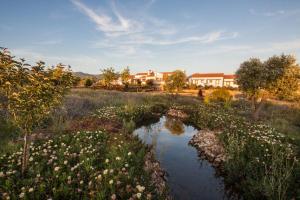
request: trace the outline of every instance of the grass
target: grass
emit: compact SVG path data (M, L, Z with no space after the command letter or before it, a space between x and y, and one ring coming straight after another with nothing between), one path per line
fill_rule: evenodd
M1 136L5 136L0 150L7 155L1 157L0 174L3 170L5 179L0 178L0 193L9 193L11 197L17 197L23 193L26 198L38 197L59 199L63 197L75 199L84 198L108 199L113 197L122 198L138 198L140 193L143 200L151 195L155 199L164 198L166 194L158 194L150 180L148 172L143 170L143 160L147 150L131 133L136 126L163 113L170 107L184 110L190 115L189 122L200 128L206 128L214 130L222 130L221 138L227 153L228 159L224 167L225 173L225 180L230 184L235 184L240 190L246 199L280 199L291 198L300 195L298 179L300 175L299 162L294 160L294 156L300 146L299 125L300 113L298 104L281 105L273 102L266 105L262 114L262 120L257 124L248 119L251 113L249 102L245 101L233 101L230 107L225 108L216 104L206 105L195 97L170 95L161 93L128 93L112 91L85 89L74 89L66 97L62 107L54 111L50 117L44 121L43 126L38 130L49 135L52 140L42 140L33 144L35 154L32 162L37 164L32 164L25 179L20 178L18 165L20 148L12 141L17 139L17 132L10 123L6 121L0 124ZM70 152L78 154L83 150L83 155L75 158L67 157L63 155L68 145ZM131 178L122 177L123 168L126 163L134 169L124 168ZM51 150L47 156L43 156L44 145L51 145ZM73 173L70 168L79 165L80 177ZM115 169L108 179L104 179L105 170ZM91 183L92 187L88 187L90 181L101 174L101 181ZM44 178L38 185L34 182L38 174ZM54 157L58 157L48 167L46 163ZM8 170L12 178L10 182L6 182ZM96 149L94 153L90 155L87 148ZM133 155L129 161L126 155L130 151ZM68 185L68 176L72 178L71 185ZM54 163L60 168L56 172ZM91 156L91 162L85 161ZM93 196L96 190L99 196ZM137 191L144 187L142 193ZM32 187L35 192L29 192ZM62 141L66 145L61 147ZM68 166L63 165L66 160ZM86 174L83 181L82 174ZM12 182L18 180L17 185ZM131 192L124 192L129 188ZM82 141L77 141L78 136ZM291 147L290 143L296 145ZM108 164L104 161L108 159ZM118 180L122 184L117 184ZM83 162L88 164L79 164ZM113 183L109 184L112 179Z

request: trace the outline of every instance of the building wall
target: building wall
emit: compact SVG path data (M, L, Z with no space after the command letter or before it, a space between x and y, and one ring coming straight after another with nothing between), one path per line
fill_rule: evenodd
M206 78L198 77L200 78L195 77L191 77L190 79L189 77L189 83L194 84L196 84L198 86L205 86L222 87L223 85L223 77L204 77Z

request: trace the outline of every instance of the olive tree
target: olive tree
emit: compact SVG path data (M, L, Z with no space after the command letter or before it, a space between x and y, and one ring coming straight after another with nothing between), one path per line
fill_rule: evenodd
M72 84L72 75L70 71L65 71L64 67L60 64L55 67L46 69L46 68L43 62L38 62L36 66L32 66L25 64L25 60L16 61L5 48L0 54L0 86L2 94L4 94L6 98L6 107L12 120L20 130L24 137L22 164L22 173L24 174L28 164L29 152L30 136L32 132L51 111L62 102L62 99L67 90Z
M184 72L180 70L176 70L168 77L166 81L166 85L165 87L168 91L172 92L172 91L176 90L176 93L183 89L183 88L186 83L186 76L185 72Z
M294 57L289 55L283 55L270 57L267 61L263 62L256 58L252 58L242 63L236 73L237 78L236 80L238 85L240 89L244 92L250 97L252 104L253 114L253 118L257 120L262 109L264 104L268 97L273 96L280 97L280 95L291 94L295 92L299 83L299 68Z

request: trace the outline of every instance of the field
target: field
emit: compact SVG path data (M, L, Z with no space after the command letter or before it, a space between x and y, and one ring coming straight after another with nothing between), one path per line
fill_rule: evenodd
M268 102L263 111L261 121L253 123L250 118L251 114L249 102L242 100L233 101L229 107L225 107L220 104L206 104L194 96L172 95L161 93L128 93L112 91L85 89L73 89L66 97L62 106L54 111L34 132L30 149L31 154L28 172L23 176L20 171L22 147L19 133L12 123L8 121L3 117L0 129L1 142L0 173L0 192L3 198L18 199L47 198L60 199L64 198L75 199L164 199L168 198L168 189L158 176L154 180L152 176L154 169L145 167L145 162L149 157L149 149L131 134L134 129L143 123L161 116L170 108L181 110L187 113L189 117L186 121L201 129L222 130L220 137L228 156L223 169L226 182L236 188L247 199L259 198L264 199L280 199L295 198L300 195L299 171L300 145L300 106L296 103ZM151 162L155 162L153 157Z

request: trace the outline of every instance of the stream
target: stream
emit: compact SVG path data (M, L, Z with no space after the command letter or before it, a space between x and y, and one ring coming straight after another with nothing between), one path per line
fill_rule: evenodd
M188 144L190 139L199 131L192 126L183 124L181 121L171 118L163 116L159 120L158 122L138 128L134 132L143 142L149 145L152 145L155 151L155 158L161 163L161 167L166 171L168 175L167 183L170 189L170 193L175 200L195 200L193 199L210 200L229 199L227 195L222 177L216 176L215 170L208 161L199 158L198 154L196 149Z

